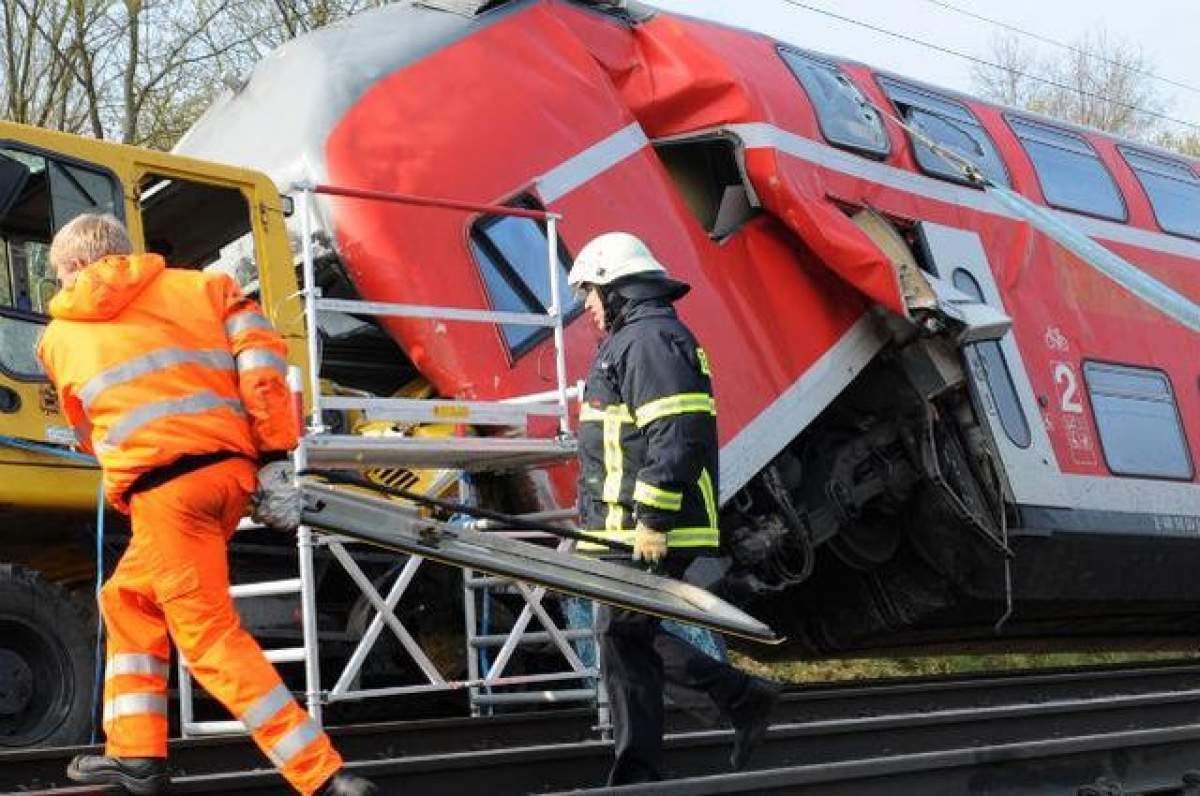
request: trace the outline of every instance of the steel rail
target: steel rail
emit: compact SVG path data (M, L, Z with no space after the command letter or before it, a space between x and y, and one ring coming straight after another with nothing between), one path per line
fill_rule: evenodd
M755 788L811 775L793 768L869 765L886 749L889 759L950 753L966 744L975 749L1037 749L1046 740L1092 736L1113 740L1132 730L1200 727L1200 665L1170 664L883 682L865 685L825 685L795 689L784 696L764 746L755 760L765 778ZM584 786L602 781L611 753L609 745L592 740L592 711L569 710L479 719L447 719L334 728L335 740L347 757L366 772L407 792L454 792L458 796L538 792ZM189 774L178 779L173 793L287 793L271 771L246 771L265 764L246 738L206 738L173 744L172 769ZM677 792L759 792L739 788L755 779L731 778L721 767L730 743L729 730L673 733L666 742L671 775L703 780L696 786L728 789ZM0 754L0 794L63 785L62 771L73 750L34 750ZM929 776L926 768L912 775ZM897 793L934 791L892 790Z

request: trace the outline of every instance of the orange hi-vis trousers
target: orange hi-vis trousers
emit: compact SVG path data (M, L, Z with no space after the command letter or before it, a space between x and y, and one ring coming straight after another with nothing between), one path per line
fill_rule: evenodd
M307 796L322 786L343 764L324 732L294 700L255 640L243 628L229 592L227 544L244 512L256 481L256 464L237 457L177 477L133 496L131 503L132 541L99 597L108 635L108 652L104 696L104 727L107 738L106 754L122 757L165 757L167 753L167 681L170 653L168 633L197 681L247 727L256 742L296 790Z

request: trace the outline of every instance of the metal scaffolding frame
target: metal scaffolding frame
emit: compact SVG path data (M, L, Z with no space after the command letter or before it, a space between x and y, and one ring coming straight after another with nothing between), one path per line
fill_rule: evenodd
M482 471L541 465L567 460L571 455L568 398L579 390L567 386L558 251L558 214L525 208L482 204L298 182L292 189L298 195L310 406L306 431L294 455L297 473L311 467L405 467L441 470L429 492L437 495L459 476L460 468ZM466 688L470 691L472 713L513 702L593 700L597 670L584 664L571 643L591 637L591 631L560 628L542 605L546 590L513 581L462 572L468 679L460 682L445 677L397 615L397 607L425 561L411 556L382 595L347 550L351 540L301 526L297 532L299 578L233 586L230 593L237 599L299 594L303 643L299 646L265 651L270 661L305 664L305 706L319 724L324 706L335 702ZM313 216L318 195L350 199L528 218L544 222L551 298L547 313L523 313L323 298L317 284L313 247ZM526 325L551 328L555 357L556 388L548 392L493 401L326 396L321 393L318 316L320 312ZM372 619L331 689L322 688L314 552L325 547L371 605ZM411 423L445 423L447 416L464 425L524 427L531 416L557 417L560 437L553 439L520 437L420 438L335 435L321 422L324 410L365 412L371 418ZM385 629L390 631L422 672L425 683L366 689L354 687L364 663ZM524 607L510 632L480 635L475 603L477 591L485 601L496 588L519 594ZM505 674L518 647L528 643L552 644L567 662L564 671L511 677ZM179 662L181 727L184 737L245 731L240 721L195 722L192 683L182 658ZM495 694L497 688L573 682L593 683L591 687ZM481 672L479 650L500 648L488 671ZM539 519L568 519L572 512L540 513ZM563 540L558 549L570 549L574 542ZM529 631L535 618L542 629Z

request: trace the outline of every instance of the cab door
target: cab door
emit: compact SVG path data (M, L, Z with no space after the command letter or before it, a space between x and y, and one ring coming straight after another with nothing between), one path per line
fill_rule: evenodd
M0 139L0 503L18 508L89 509L95 506L98 473L94 466L68 451L75 437L58 410L55 393L37 359L36 346L45 327L49 302L59 287L49 260L49 245L54 234L80 213L99 212L124 217L123 191L116 175L102 166L11 139Z

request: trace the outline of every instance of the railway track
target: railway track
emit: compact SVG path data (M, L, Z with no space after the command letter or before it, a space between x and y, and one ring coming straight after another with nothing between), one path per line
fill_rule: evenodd
M729 730L689 730L682 716L667 741L667 767L674 781L613 792L678 794L707 793L955 793L1075 793L1108 777L1121 790L1097 790L1093 796L1140 793L1188 793L1181 777L1191 768L1200 768L1200 663L879 682L867 685L821 685L787 692L751 771L730 775L724 766L730 742ZM572 710L491 718L389 723L336 729L337 742L354 768L382 783L385 793L453 793L458 796L565 792L602 782L612 750L592 732L592 711ZM264 762L244 738L210 738L173 744L174 793L289 793L272 771L254 770ZM0 753L0 793L89 794L95 789L66 788L62 772L74 749Z

